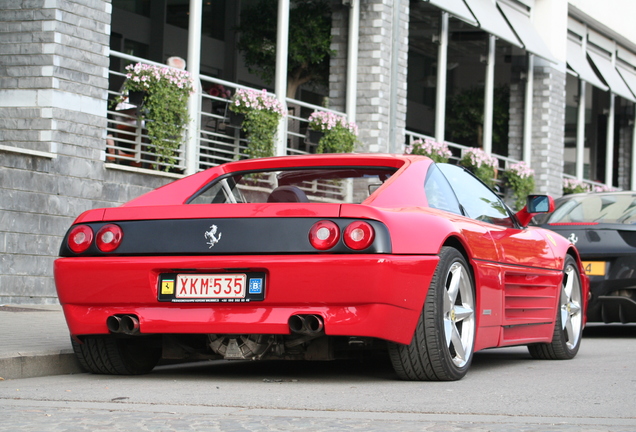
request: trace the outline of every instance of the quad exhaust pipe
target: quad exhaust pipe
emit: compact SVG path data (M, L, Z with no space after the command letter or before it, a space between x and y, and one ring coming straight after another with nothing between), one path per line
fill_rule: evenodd
M292 333L308 335L313 336L317 336L324 333L324 321L322 316L313 314L297 314L290 317L288 321L289 328Z
M113 315L108 317L106 322L108 330L112 333L121 333L129 335L134 335L139 333L139 320L137 316L133 315L129 315Z

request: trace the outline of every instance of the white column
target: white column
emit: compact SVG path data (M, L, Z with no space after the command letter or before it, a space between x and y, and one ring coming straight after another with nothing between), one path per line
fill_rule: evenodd
M194 92L190 97L188 101L188 114L189 118L185 156L186 169L185 173L189 175L198 171L198 154L200 119L200 106L201 92L200 77L201 29L202 5L202 1L192 0L189 6L189 22L187 60L186 62L188 71L192 75Z
M345 111L349 122L356 122L357 92L357 82L358 76L357 72L358 60L358 51L360 0L351 0L349 15L349 25L346 80L346 102Z
M389 141L388 146L389 153L401 153L401 147L403 143L396 143L397 133L397 121L398 111L397 107L398 101L398 96L399 76L398 78L399 62L400 34L400 24L401 0L393 0L392 34L391 59L391 69L389 103Z
M289 27L289 10L290 0L278 0L277 36L276 53L275 92L276 96L283 105L285 112L287 112L287 105L286 101L287 91L287 67L288 49ZM275 155L280 156L286 155L287 151L287 117L284 117L279 123L276 139Z
M489 35L488 52L486 72L485 82L484 109L483 140L483 150L488 154L492 153L493 114L494 84L496 36L492 35Z
M612 187L613 171L614 147L614 132L615 110L615 94L610 92L610 103L607 123L606 146L605 180L605 184Z
M577 109L577 121L576 144L576 179L583 180L584 164L584 155L585 133L585 121L586 99L586 82L580 79L579 80L579 97Z
M448 32L449 15L446 11L441 11L440 28L436 80L437 84L436 89L435 131L435 138L438 143L443 143L445 139L445 122L447 75Z
M534 55L528 52L528 62L527 79L525 93L524 121L523 138L523 153L522 160L529 166L531 166L532 152L532 129L533 107L534 72Z

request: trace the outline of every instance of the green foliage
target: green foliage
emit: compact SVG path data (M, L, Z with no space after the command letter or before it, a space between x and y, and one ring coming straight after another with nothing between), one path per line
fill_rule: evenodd
M172 165L176 163L175 155L183 141L184 134L188 121L187 103L192 90L192 83L189 72L166 67L161 67L138 63L125 67L128 71L126 80L123 87L126 94L135 91L142 91L146 93L142 109L138 110L138 115L145 123L149 139L154 146L154 150L157 155L157 162ZM171 168L167 165L166 171ZM117 101L121 102L123 97Z
M515 201L514 206L517 211L522 209L526 204L527 196L533 192L535 186L534 171L528 167L523 161L510 166L503 176L505 186L512 189Z
M267 93L266 90L258 91L250 89L239 89L235 93L229 106L230 110L237 113L245 114L245 119L242 126L242 130L246 132L247 137L249 141L246 153L248 157L252 158L274 156L274 137L276 133L280 119L284 114L284 110L282 105L275 96Z
M494 157L486 153L482 149L476 148L470 148L464 152L464 154L459 164L467 168L477 177L490 187L493 188L496 182L496 176L498 164L498 160Z
M269 111L259 110L251 110L245 114L245 120L242 126L242 130L246 132L249 142L246 151L247 156L251 158L274 156L274 137L276 133L280 117L277 113Z
M331 41L331 13L329 2L322 0L292 0L290 8L288 59L288 97L294 97L297 87L310 81L319 84L328 84L329 57L334 52L330 49ZM241 24L236 30L241 34L237 47L241 53L250 72L258 75L267 83L272 83L275 75L277 8L278 2L270 0L259 0L241 11Z
M353 151L357 140L355 134L348 128L341 125L338 125L330 130L325 132L324 136L320 139L316 152L319 153L349 153Z
M459 93L449 97L447 101L446 124L446 131L449 141L470 146L483 146L483 134L484 88L478 86L464 89ZM507 154L510 91L507 85L494 88L492 145L494 153L503 155Z
M445 143L439 143L431 139L424 139L426 140L419 139L411 143L411 145L406 147L406 153L409 154L427 156L437 163L446 163L453 154Z
M309 122L308 126L310 130L321 132L324 134L320 140L316 152L319 153L347 153L352 152L357 141L358 129L357 125L353 122L348 122L346 118L330 111L316 111L308 117Z
M563 195L570 194L583 193L591 191L591 186L584 182L576 179L564 178L563 181Z

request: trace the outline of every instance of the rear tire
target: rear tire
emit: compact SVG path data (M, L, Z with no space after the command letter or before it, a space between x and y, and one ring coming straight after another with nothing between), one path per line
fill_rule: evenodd
M467 372L472 360L475 334L475 302L474 285L468 265L463 255L457 250L451 247L442 247L441 256L429 288L423 309L410 345L389 343L389 354L396 373L401 379L411 380L449 381L461 379Z
M82 367L91 373L100 374L123 375L136 375L149 373L157 364L161 357L162 350L159 339L151 337L117 338L113 336L84 336L81 343L71 338L72 347Z
M583 309L581 279L576 261L569 254L565 260L563 281L560 292L560 306L557 311L552 342L528 345L528 350L533 358L551 360L567 360L575 357L580 347L583 324Z

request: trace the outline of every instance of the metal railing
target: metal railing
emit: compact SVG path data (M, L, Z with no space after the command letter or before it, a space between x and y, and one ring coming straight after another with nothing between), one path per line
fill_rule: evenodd
M474 147L472 147L450 142L445 142L452 153L450 160L457 164L463 156L465 151ZM495 154L490 155L494 157L498 160L498 166L499 172L506 171L510 165L520 162L518 160L505 156ZM406 145L412 145L413 142L417 140L424 140L429 139L435 141L435 138L430 136L418 133L406 131Z
M239 89L257 89L201 74L199 85L195 85L195 94L199 99L199 108L195 118L197 143L197 168L201 170L245 157L248 141L240 125L233 123L229 105L233 94ZM107 111L109 122L107 129L106 161L115 165L158 171L168 171L178 174L185 174L185 138L179 149L174 153L175 165L158 161L155 148L145 131L144 125L137 116L137 106L115 102L126 97L118 90L108 90L109 104ZM290 155L315 153L317 145L308 141L306 135L309 123L308 117L315 111L330 111L346 118L346 114L323 107L292 99L287 97L288 115L284 117L287 127L286 153ZM111 50L111 57L129 63L141 63L166 67L165 65ZM123 83L126 77L121 64L121 70L109 70L109 79Z
M174 163L169 163L158 158L156 148L147 135L144 122L140 120L137 114L137 106L130 103L121 92L108 89L107 113L108 119L106 147L106 162L118 165L155 171L169 171L180 175L185 170L184 143L174 152L173 157ZM117 52L111 50L111 56L124 60L130 63L142 62L148 64L166 67L165 65ZM126 77L125 73L115 70L109 70L109 80L123 83Z

